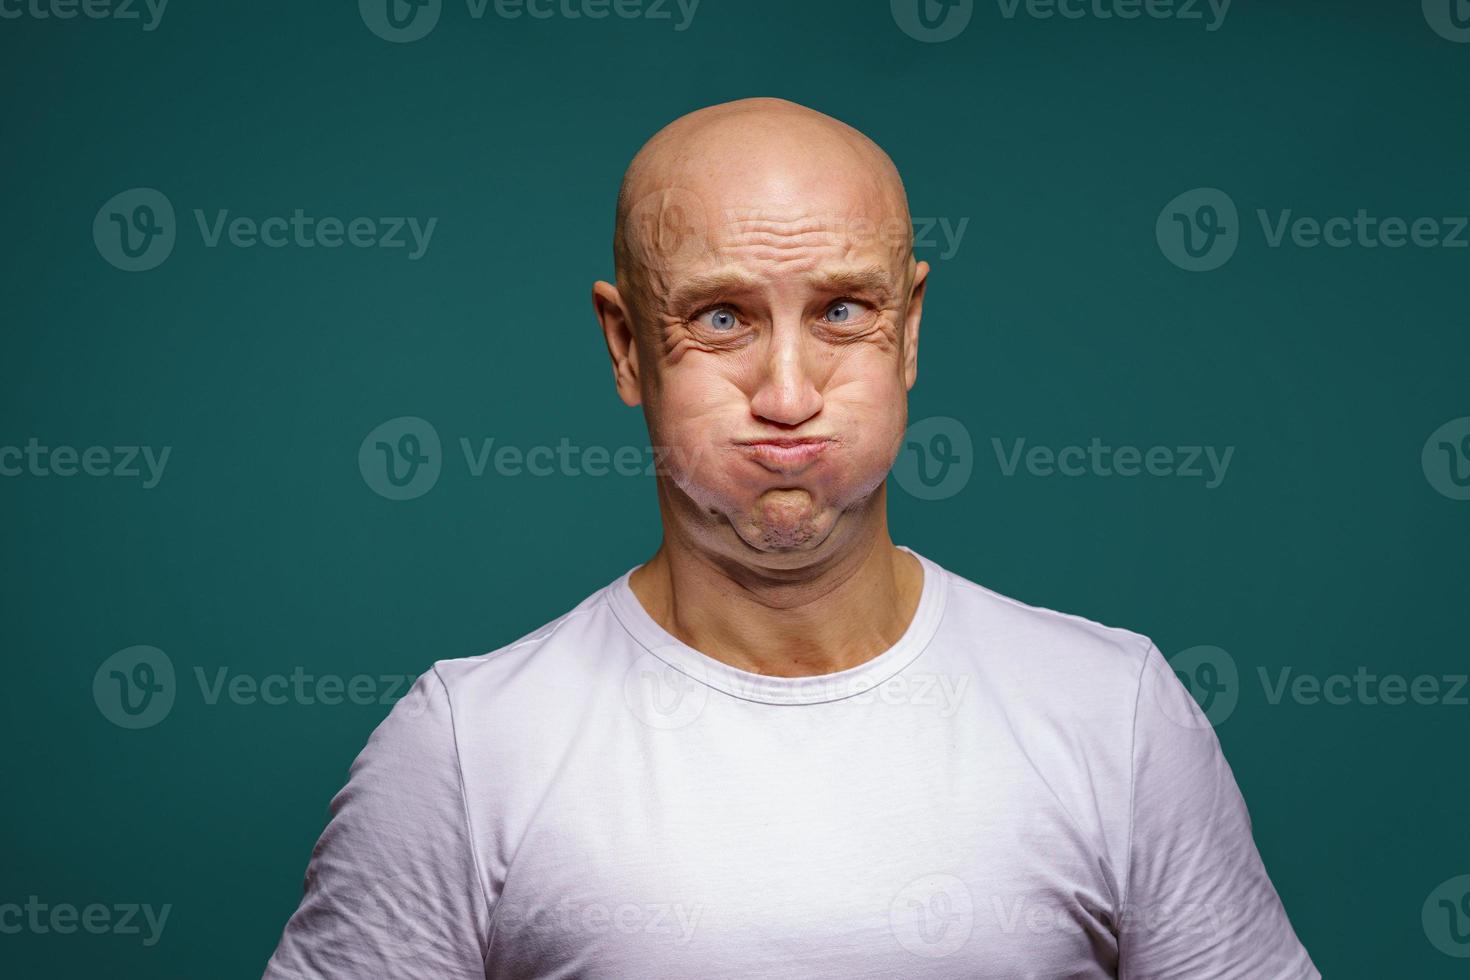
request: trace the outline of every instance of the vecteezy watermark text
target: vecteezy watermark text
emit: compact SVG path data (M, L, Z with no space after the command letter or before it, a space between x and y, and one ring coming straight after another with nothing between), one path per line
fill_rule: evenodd
M938 674L930 672L905 672L875 683L865 678L843 678L825 675L781 679L783 696L810 703L844 701L856 707L875 706L877 710L904 710L949 719L964 706L973 678L970 674ZM689 663L673 649L659 653L646 651L630 663L624 673L624 699L629 711L649 727L662 730L679 730L700 719L708 703L712 677L708 669ZM743 699L760 700L764 692L761 679L720 674L718 688Z
M313 672L298 664L285 672L273 672L261 675L235 671L225 666L208 669L196 665L192 671L202 704L213 707L224 702L239 706L394 705L411 693L414 677L404 674L355 674L348 676L327 672ZM173 660L159 648L141 644L120 650L103 661L94 674L92 694L100 714L118 727L135 730L153 727L163 721L172 711L179 693ZM423 710L422 698L404 703L411 714Z
M438 220L435 216L422 222L415 216L361 217L346 219L329 216L317 218L297 207L289 217L272 216L261 219L248 216L231 217L228 209L215 210L210 216L197 208L193 213L205 248L216 248L224 241L235 247L250 248L259 244L269 248L302 247L338 248L345 244L360 248L411 248L406 257L410 261L416 261L426 253Z
M1360 207L1351 214L1301 215L1291 208L1270 209L1256 208L1254 214L1265 246L1276 251L1290 246L1301 250L1358 248L1367 250L1412 248L1457 250L1470 247L1470 215L1395 216L1377 214ZM1200 272L1216 270L1230 260L1242 242L1246 230L1235 201L1219 188L1202 187L1183 192L1165 205L1156 219L1155 234L1159 249L1170 262L1186 271Z
M144 32L153 32L159 25L170 0L0 0L0 19L7 20L31 19L36 20L73 20L79 16L91 20L139 21Z
M761 237L776 228L786 238L814 247L838 246L851 249L872 245L886 249L904 248L945 261L957 256L972 218L964 217L890 216L880 220L861 214L828 211L795 215L774 215L767 209L736 206L713 209L701 196L683 187L672 187L649 193L629 207L627 224L637 230L638 247L667 260L685 259L710 252L721 235Z
M412 684L413 678L403 674L356 674L346 678L337 674L315 674L298 665L288 674L274 673L259 677L251 674L234 673L227 667L219 667L210 672L196 665L194 675L204 703L211 706L219 703L222 697L235 705L252 705L258 703L274 706L287 705L391 705L397 702Z
M1039 21L1097 21L1172 20L1187 24L1201 24L1206 32L1213 33L1223 27L1233 0L994 0L1002 20L1012 21L1022 17ZM898 28L916 40L927 43L941 43L958 37L969 25L975 12L976 0L890 0L891 13Z
M1202 479L1205 489L1215 489L1223 482L1235 451L1235 446L1218 447L1194 445L1138 447L1105 445L1099 437L1094 437L1086 446L1073 445L1056 448L1040 445L1027 447L1025 438L1013 439L1009 447L999 438L991 438L992 445L1001 473L1007 477L1014 476L1023 466L1029 475L1037 477L1061 476L1134 477L1142 476Z
M1054 446L1028 444L1027 438L1004 439L992 436L991 444L999 471L1006 478L1023 473L1036 478L1063 477L1133 478L1137 477L1198 479L1205 489L1216 489L1223 483L1235 453L1235 446L1187 445L1113 446L1094 436L1087 444ZM961 493L971 477L975 461L975 449L968 427L960 420L946 416L934 416L912 422L904 434L892 473L901 488L922 500L940 500Z
M40 478L84 476L141 479L142 489L153 489L161 481L172 450L172 446L97 446L79 447L68 445L47 446L36 437L30 437L24 445L0 445L0 477L36 477Z
M456 441L467 475L478 479L490 474L500 477L647 477L694 466L702 452L699 448L685 450L678 447L577 445L564 436L556 444L522 445L499 443L496 437L461 437ZM408 500L422 496L436 485L446 461L437 429L426 420L415 416L401 416L384 422L370 431L359 446L358 465L365 484L377 494L391 500Z
M642 20L654 23L670 23L676 33L686 31L691 25L701 0L465 0L465 10L470 20L479 22L492 13L495 18L508 21L529 20L601 21L611 17L623 20ZM444 0L359 0L359 12L365 26L376 36L393 43L409 43L426 37L438 25L445 6Z
M1350 704L1395 706L1409 704L1461 707L1470 706L1470 697L1465 693L1470 674L1420 674L1411 677L1395 673L1377 674L1364 665L1359 665L1353 674L1336 673L1325 676L1307 673L1296 674L1291 666L1280 667L1273 678L1265 666L1256 668L1268 704L1278 705L1286 698L1299 705L1323 704L1341 706Z
M674 946L685 946L691 941L705 910L704 905L679 903L578 903L564 897L560 902L534 905L513 902L497 905L496 918L504 929L552 930L558 935L573 932L602 935L614 932L626 935L646 935L667 938Z
M1046 20L1057 18L1068 20L1124 20L1151 19L1201 23L1207 33L1216 31L1223 27L1233 0L995 0L1005 20L1012 20L1021 14L1033 19Z
M172 903L155 908L152 904L122 903L107 904L93 902L80 907L71 903L50 903L42 901L39 896L30 895L24 903L12 902L0 904L0 934L71 935L79 931L94 935L117 935L140 936L143 947L152 947L158 943L172 909Z
M1255 673L1266 704L1275 707L1287 703L1312 708L1317 706L1418 707L1455 708L1470 707L1470 675L1463 673L1382 673L1362 663L1349 672L1320 673L1301 671L1292 665L1256 666ZM1182 711L1171 702L1163 682L1156 677L1153 691L1166 715L1181 727L1220 726L1237 708L1245 683L1233 655L1217 646L1194 646L1169 658L1172 673L1194 699L1204 716Z
M203 247L214 250L223 246L244 249L259 247L270 249L335 249L339 248L405 250L408 261L418 261L428 250L439 218L420 219L414 216L365 216L347 217L315 215L298 206L286 214L259 216L233 214L232 209L193 209L193 222ZM172 202L161 191L141 186L118 193L100 207L93 221L93 240L100 255L113 266L128 272L148 271L162 264L174 249L179 232Z

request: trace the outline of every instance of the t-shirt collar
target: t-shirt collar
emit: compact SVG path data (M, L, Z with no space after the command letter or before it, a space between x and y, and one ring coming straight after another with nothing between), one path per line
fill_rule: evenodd
M636 566L629 569L609 586L609 604L621 624L642 647L669 666L710 687L744 700L774 704L812 704L841 700L874 688L904 669L923 652L938 628L947 592L944 569L908 547L898 546L919 560L923 570L922 592L914 614L904 633L891 647L860 665L837 672L806 677L784 677L752 673L714 659L677 639L647 613L628 582Z

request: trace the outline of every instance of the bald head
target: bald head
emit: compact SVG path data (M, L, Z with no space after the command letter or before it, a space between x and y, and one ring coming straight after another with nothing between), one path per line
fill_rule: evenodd
M916 378L918 333L929 267L912 256L912 228L902 182L889 156L854 128L799 105L775 99L750 99L704 109L675 121L650 139L630 164L620 192L615 248L617 283L594 282L592 299L609 351L618 392L627 405L643 405L652 445L662 448L669 465L658 486L665 520L686 540L728 560L799 563L845 536L859 536L881 510L885 480L900 447L907 416L907 393Z
M906 256L912 253L912 231L905 191L897 169L887 154L867 136L843 122L793 102L771 98L750 98L700 109L671 122L644 145L627 168L619 193L614 239L615 270L618 281L639 290L651 265L671 252L684 253L716 246L721 226L775 211L802 215L806 221L822 220L828 232L857 220L859 233L887 234Z

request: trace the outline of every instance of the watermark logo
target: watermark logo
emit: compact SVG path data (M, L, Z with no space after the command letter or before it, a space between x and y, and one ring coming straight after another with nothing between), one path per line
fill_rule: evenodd
M1470 958L1470 875L1461 875L1449 879L1437 886L1426 899L1422 909L1422 924L1426 936L1434 947L1447 956L1458 958Z
M1203 718L1164 692L1160 692L1159 703L1164 713L1177 724L1185 728L1220 727L1234 712L1238 704L1241 686L1237 664L1229 652L1217 646L1201 645L1184 649L1168 659L1173 676L1194 699ZM1160 684L1168 684L1168 677L1157 678Z
M442 10L442 0L359 0L359 11L364 23L371 32L384 40L395 43L408 43L425 37L438 23Z
M972 894L963 880L950 874L930 874L912 881L899 892L890 905L890 926L892 934L904 949L917 956L930 959L945 957L959 951L970 938L975 922L975 908Z
M120 192L103 204L94 218L93 240L101 256L116 268L129 272L140 272L155 268L168 258L174 247L176 236L175 214L171 202L164 194L153 188L139 187Z
M939 43L952 40L965 30L971 21L974 10L974 0L889 0L894 21L903 32L916 40L927 43Z
M391 500L408 500L423 496L437 484L442 468L442 451L439 436L433 425L417 416L403 416L386 421L369 432L360 445L358 457L359 469L368 487L381 496Z
M963 490L972 475L975 457L972 439L966 426L958 420L948 416L934 416L912 423L905 432L892 471L894 478L905 491L921 500L939 500L954 496Z
M479 479L491 475L509 478L645 477L693 471L707 447L579 445L562 436L556 444L518 445L498 442L497 437L459 437L456 441L468 477ZM382 496L398 500L422 496L435 485L446 462L437 431L428 421L410 415L387 421L368 434L359 447L359 469L367 485Z
M647 193L632 205L627 215L628 241L633 248L642 252L639 263L646 268L661 263L675 263L693 260L709 251L710 241L708 214L702 198L689 189L673 186Z
M93 698L103 717L119 727L133 730L149 728L163 721L172 709L176 694L175 672L171 659L161 650L153 646L139 645L118 651L103 661L95 673L93 681Z
M710 688L699 678L672 666L651 652L645 651L630 664L624 675L623 691L626 707L642 722L650 728L667 731L682 729L698 719L706 707ZM698 669L690 664L687 669Z
M1322 217L1298 214L1292 209L1253 209L1264 245L1273 251L1289 247L1303 250L1360 248L1393 250L1406 247L1426 249L1470 249L1470 216L1460 215L1408 217L1372 214L1367 208ZM1232 257L1246 232L1235 204L1226 193L1215 188L1198 188L1178 196L1161 210L1156 223L1156 237L1161 252L1176 266L1194 272L1213 271Z
M1470 673L1424 674L1378 673L1361 663L1351 672L1324 674L1298 670L1293 666L1256 666L1254 673L1266 705L1276 708L1284 703L1313 708L1339 706L1464 708L1470 705ZM1157 706L1171 721L1184 728L1218 727L1234 713L1245 685L1232 656L1220 647L1198 646L1184 650L1169 659L1169 670L1155 669L1150 688Z
M308 214L304 208L262 218L232 214L230 209L216 209L212 213L196 208L191 211L202 246L213 250L225 245L239 249L264 248L333 249L349 246L358 249L404 249L409 262L421 259L430 246L439 218L421 219L415 216L357 216L348 218ZM93 222L93 240L103 259L123 271L138 272L155 268L170 256L179 233L172 204L164 194L152 188L134 188L115 195L100 208Z
M356 674L349 677L331 673L315 674L298 665L289 671L259 676L219 667L211 671L196 665L191 671L203 705L212 707L225 703L241 706L327 705L387 706L410 718L421 716L429 707L423 685L415 685L413 676L402 674ZM141 729L157 725L170 714L179 691L171 658L153 646L135 646L120 651L105 659L94 675L93 698L103 718L124 729Z
M1422 469L1430 485L1443 496L1456 500L1470 500L1470 416L1453 419L1436 429L1425 442L1421 455Z
M1239 218L1237 208L1228 194L1216 188L1202 187L1179 194L1163 208L1156 221L1156 239L1162 252L1173 264L1186 271L1203 272L1220 268L1234 255L1240 239Z
M1425 19L1433 30L1442 37L1455 43L1470 43L1470 0L1423 0L1422 6Z

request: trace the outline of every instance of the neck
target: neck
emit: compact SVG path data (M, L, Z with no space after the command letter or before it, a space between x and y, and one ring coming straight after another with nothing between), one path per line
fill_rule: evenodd
M867 522L855 514L856 527L837 527L807 563L774 567L760 563L761 553L743 554L703 547L666 521L664 539L654 556L630 575L629 585L649 615L677 639L710 657L749 672L777 676L802 677L831 673L860 665L895 645L913 618L923 583L923 571L916 558L894 546L888 534L884 502L880 497Z

